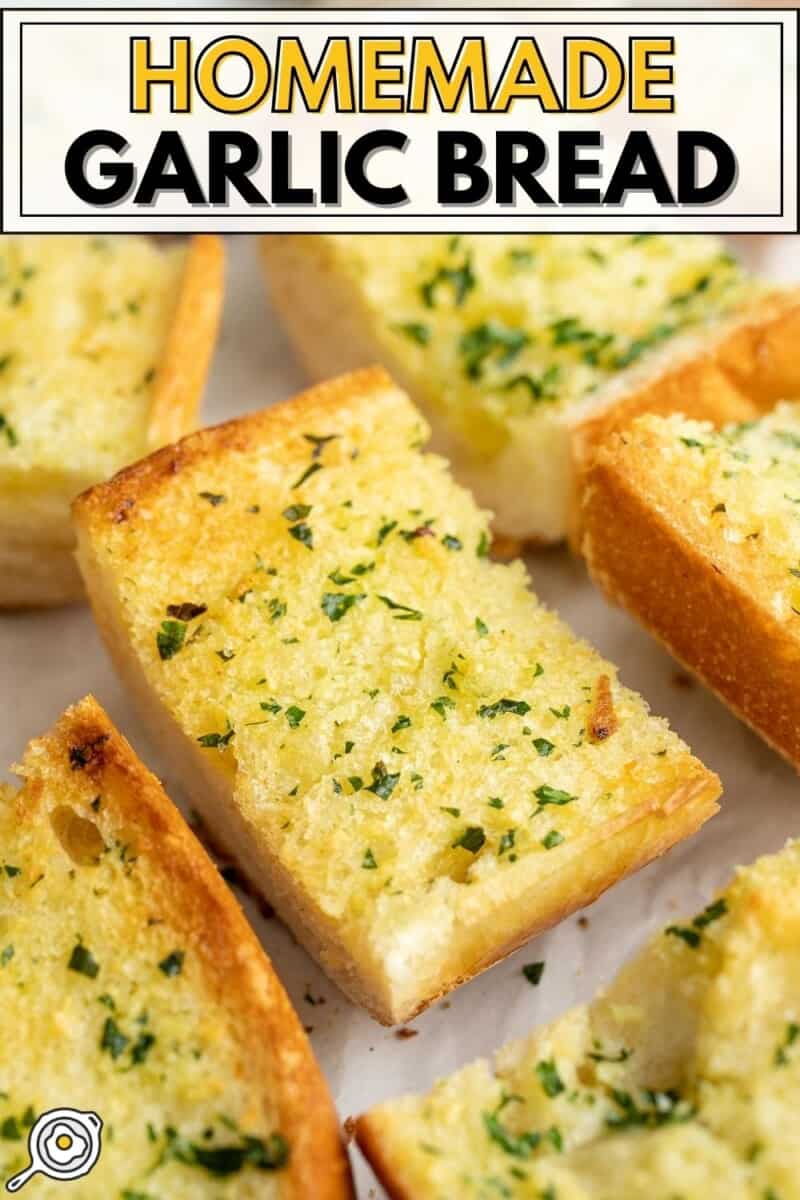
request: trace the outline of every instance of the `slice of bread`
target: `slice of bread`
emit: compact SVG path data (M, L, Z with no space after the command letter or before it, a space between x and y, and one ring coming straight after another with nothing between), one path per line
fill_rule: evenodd
M740 871L728 888L693 919L674 923L654 937L599 998L501 1050L493 1064L481 1060L438 1082L427 1095L385 1102L357 1120L357 1139L393 1200L487 1200L496 1196L517 1200L762 1200L798 1197L797 1168L800 1153L796 1114L800 1103L800 843Z
M530 596L522 563L503 566L487 561L487 519L438 458L421 451L428 432L419 414L381 369L372 369L321 385L292 401L189 437L88 492L75 503L81 565L99 625L113 657L192 790L193 801L218 838L344 991L385 1023L401 1022L691 833L715 810L719 784L641 700L616 682L615 671Z
M582 508L583 548L592 576L609 597L629 610L732 708L796 766L800 768L800 729L796 702L800 670L800 405L780 404L767 417L714 431L709 424L677 418L642 417L599 449L587 474Z
M557 541L567 533L573 484L571 441L594 437L599 421L609 423L651 402L674 403L669 384L652 394L663 374L672 380L679 366L684 374L711 337L726 339L740 320L757 329L778 319L763 287L745 277L718 238L698 236L624 235L584 236L531 235L443 236L266 236L261 242L272 300L312 380L317 381L376 361L384 364L419 405L433 429L433 445L450 458L456 474L495 515L495 530L506 537L541 543ZM706 411L700 396L695 415L723 420L744 416L738 408ZM786 353L800 335L800 304L795 296L793 324L781 344ZM734 325L711 323L735 311Z
M65 1107L97 1113L103 1122L101 1157L92 1172L73 1187L82 1200L157 1198L173 1200L346 1200L352 1196L348 1163L328 1093L296 1014L228 887L169 799L92 698L66 711L51 732L31 743L18 770L24 782L21 790L0 786L0 1004L4 1032L0 1049L0 1176L5 1182L28 1164L27 1133L41 1113ZM45 1200L56 1200L66 1186L39 1175L30 1191Z
M184 434L194 423L215 339L222 296L223 246L217 237L194 237L187 249L136 236L102 237L71 235L62 237L10 236L0 237L0 607L61 604L82 596L82 586L74 560L74 537L69 518L69 503L80 491L151 450Z

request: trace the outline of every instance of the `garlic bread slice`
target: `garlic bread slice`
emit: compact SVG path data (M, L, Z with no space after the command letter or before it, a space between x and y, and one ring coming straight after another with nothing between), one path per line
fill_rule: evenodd
M450 477L445 461L423 451L428 432L422 417L382 370L373 369L329 382L288 402L183 439L83 495L74 506L82 571L108 648L168 751L180 764L195 804L219 839L344 991L386 1023L401 1022L691 833L715 811L719 783L636 695L617 683L615 670L531 596L523 563L504 566L488 561L488 518Z
M429 1093L381 1103L356 1122L358 1141L394 1200L479 1200L500 1195L510 1200L753 1200L798 1198L797 1165L800 1147L796 1116L800 1095L800 845L796 842L740 871L728 888L690 919L673 923L657 935L597 999L499 1051L493 1063L479 1061L436 1083Z

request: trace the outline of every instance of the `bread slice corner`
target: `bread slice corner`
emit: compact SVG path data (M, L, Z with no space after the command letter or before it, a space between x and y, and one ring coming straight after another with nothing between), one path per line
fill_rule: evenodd
M77 493L141 455L188 432L195 422L218 327L223 291L223 244L215 235L198 235L184 246L164 246L142 237L104 238L70 234L67 238L6 237L0 247L10 297L0 336L0 607L54 606L83 598L84 592L75 561L68 505Z
M99 1165L80 1184L85 1200L154 1193L181 1199L209 1197L348 1200L352 1195L347 1159L327 1089L297 1017L271 965L225 882L161 787L91 696L67 710L48 733L31 741L17 770L23 787L0 787L0 987L6 1031L0 1055L2 1067L0 1173L7 1178L25 1164L25 1132L37 1114L63 1105L97 1112L106 1127Z
M593 578L611 600L624 607L791 763L800 768L800 732L795 701L800 644L796 615L800 602L795 574L800 551L794 531L797 519L794 482L800 462L800 421L797 404L786 404L751 422L714 429L711 424L681 418L639 417L628 430L613 435L596 450L586 473L581 512L582 550Z
M783 400L800 394L800 369L795 349L800 333L800 289L788 288L773 291L744 306L743 310L721 321L715 329L700 334L690 333L665 346L658 355L626 373L604 391L597 406L580 415L571 428L571 448L574 482L570 512L569 542L579 551L581 543L581 504L585 478L591 470L595 454L615 434L627 428L640 416L680 414L718 426L757 419Z

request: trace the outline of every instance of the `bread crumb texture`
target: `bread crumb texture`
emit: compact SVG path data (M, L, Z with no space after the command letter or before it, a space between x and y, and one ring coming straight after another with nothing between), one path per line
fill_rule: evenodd
M390 356L402 362L419 395L483 457L493 457L530 418L551 420L556 413L588 399L608 378L678 333L736 308L753 295L754 287L717 237L640 234L562 237L550 235L436 236L330 235L323 240L334 264L356 287Z
M115 592L125 630L148 681L191 740L228 776L252 837L276 856L325 920L334 923L353 957L408 988L422 988L420 956L445 961L451 941L490 912L564 872L563 911L580 902L569 882L570 864L646 814L672 811L686 793L716 782L642 700L617 682L614 669L531 597L523 564L490 563L487 517L450 478L445 461L421 450L428 433L417 411L380 371L331 383L256 416L188 438L77 502L105 589ZM593 740L586 729L603 675L617 722L612 736ZM493 931L495 951L502 946L502 925Z
M97 1168L76 1187L84 1200L179 1200L278 1197L292 1149L279 1122L279 1095L268 1077L255 1081L248 1063L248 987L241 984L247 947L233 948L225 940L223 915L202 892L203 864L188 878L183 833L154 817L141 792L157 787L106 721L96 722L97 707L86 701L66 716L55 732L31 744L20 769L25 786L0 788L0 995L4 1032L0 1049L0 1177L7 1179L28 1163L27 1132L41 1112L64 1106L96 1111L104 1122L102 1155ZM34 1191L45 1200L61 1195L65 1184L38 1176ZM226 996L225 963L236 980L240 1007ZM212 919L218 923L206 940L202 931ZM208 906L201 915L190 906L204 902Z
M681 417L641 417L625 437L620 450L657 504L665 503L668 491L677 486L680 503L672 508L674 519L691 534L694 544L704 544L714 560L724 560L767 606L772 616L783 623L795 622L800 612L800 403L783 402L762 419L728 425L716 431L710 423L687 420Z
M187 251L178 247L163 249L144 236L23 236L0 236L0 481L11 489L68 472L87 482L104 477L147 451L147 427L159 359L176 305Z
M482 1200L498 1196L516 1200L694 1200L709 1196L740 1200L796 1200L798 1194L800 1066L800 842L739 872L731 885L700 913L659 933L594 1003L501 1050L493 1066L482 1060L439 1082L425 1097L410 1097L380 1106L358 1122L359 1139L388 1182L390 1193L406 1200Z

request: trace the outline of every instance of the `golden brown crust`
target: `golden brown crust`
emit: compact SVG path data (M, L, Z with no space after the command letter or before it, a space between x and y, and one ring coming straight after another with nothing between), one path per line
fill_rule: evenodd
M415 1196L401 1180L402 1164L395 1164L383 1138L379 1115L374 1113L368 1113L356 1118L354 1125L356 1142L372 1168L376 1176L391 1200L422 1200L419 1196Z
M281 1182L286 1200L303 1200L312 1195L329 1200L345 1200L353 1196L346 1153L342 1147L338 1124L325 1084L299 1021L270 963L230 891L155 777L144 766L92 696L67 710L50 733L33 743L51 758L89 776L92 794L102 790L106 805L131 832L139 857L145 857L158 876L157 902L204 964L207 985L241 1034L254 1096L269 1088L264 1108L277 1103L281 1128L293 1151ZM35 786L25 793L35 806L41 793Z
M266 409L199 430L123 469L106 482L88 489L73 501L73 517L79 525L110 521L117 523L134 518L137 505L154 495L176 475L203 460L237 452L245 453L262 444L265 438L275 441L313 424L316 418L356 409L364 398L380 390L396 391L396 386L382 367L371 367L319 384L292 398L273 405Z
M797 717L797 685L800 674L800 640L777 621L757 598L756 590L745 586L713 552L681 525L681 498L676 496L668 512L649 494L644 471L637 471L637 455L625 452L625 435L616 435L597 455L586 476L581 515L582 549L593 578L609 597L636 617L733 709L796 767L800 767L800 722Z
M217 334L224 292L224 251L221 239L211 235L193 236L188 252L173 320L166 339L154 386L148 433L148 447L154 448L177 439L194 426Z
M695 353L680 358L664 370L643 374L640 384L622 392L607 404L602 404L573 426L571 443L575 480L574 502L571 517L570 541L575 549L581 546L581 496L594 454L615 433L629 427L634 419L645 412L663 416L678 412L697 420L709 420L717 426L730 422L750 420L771 409L779 400L800 394L800 358L796 350L800 337L800 291L773 293L710 333Z

